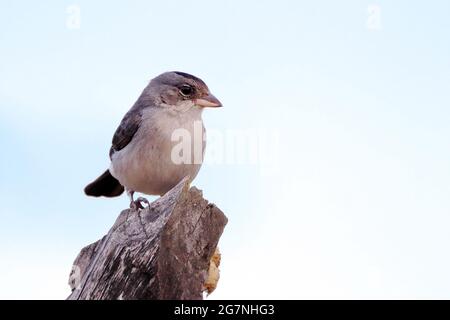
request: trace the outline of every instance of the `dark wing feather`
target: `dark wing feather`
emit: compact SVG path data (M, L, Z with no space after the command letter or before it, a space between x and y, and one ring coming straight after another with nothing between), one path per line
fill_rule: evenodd
M116 152L126 147L132 139L139 128L142 121L142 109L137 108L133 107L124 117L121 122L114 135L112 141L112 145L110 151L110 157Z
M98 197L102 196L111 197L115 197L120 195L124 192L124 188L117 179L112 176L109 170L107 170L93 182L86 186L84 190L86 195Z

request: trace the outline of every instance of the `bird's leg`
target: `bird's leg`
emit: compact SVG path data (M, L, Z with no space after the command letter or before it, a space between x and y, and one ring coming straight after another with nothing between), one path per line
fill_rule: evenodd
M130 199L130 208L134 210L142 209L146 208L142 205L144 204L149 205L149 201L146 198L140 197L135 200L134 199L134 195L135 191L131 190L127 190L127 193Z
M134 200L134 195L135 191L131 190L127 190L127 195L129 196L130 200L130 208L134 210L138 209Z

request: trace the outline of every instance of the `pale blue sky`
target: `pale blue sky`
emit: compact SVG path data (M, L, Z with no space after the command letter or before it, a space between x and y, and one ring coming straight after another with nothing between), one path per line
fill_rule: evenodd
M262 130L280 136L272 151L279 156L275 172L262 172L260 164L205 164L194 184L226 213L230 221L219 244L223 253L222 278L214 298L450 298L449 254L450 236L450 26L448 1L190 1L0 1L0 182L0 298L65 298L69 293L67 280L73 259L82 247L102 237L128 202L126 197L99 200L83 196L83 186L108 166L108 151L112 135L121 118L151 78L167 70L187 71L204 79L226 107L208 111L203 116L208 130ZM74 4L81 9L80 29L67 28L67 7ZM367 27L369 5L378 5L381 10L379 31Z

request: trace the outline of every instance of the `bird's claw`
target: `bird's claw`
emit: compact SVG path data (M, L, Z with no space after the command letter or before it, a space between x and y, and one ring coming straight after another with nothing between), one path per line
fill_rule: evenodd
M149 206L150 203L149 202L146 198L140 197L130 203L130 208L134 210L144 209ZM146 206L142 205L145 204Z

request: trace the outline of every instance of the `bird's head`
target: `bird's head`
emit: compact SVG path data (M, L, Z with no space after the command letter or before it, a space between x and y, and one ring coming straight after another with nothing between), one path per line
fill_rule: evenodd
M215 96L211 94L206 84L200 79L192 75L185 73L176 71L174 72L166 72L153 79L150 83L148 88L149 88L151 95L156 96L160 102L162 106L172 108L179 111L183 111L192 108L202 109L206 107L220 107L223 105Z

